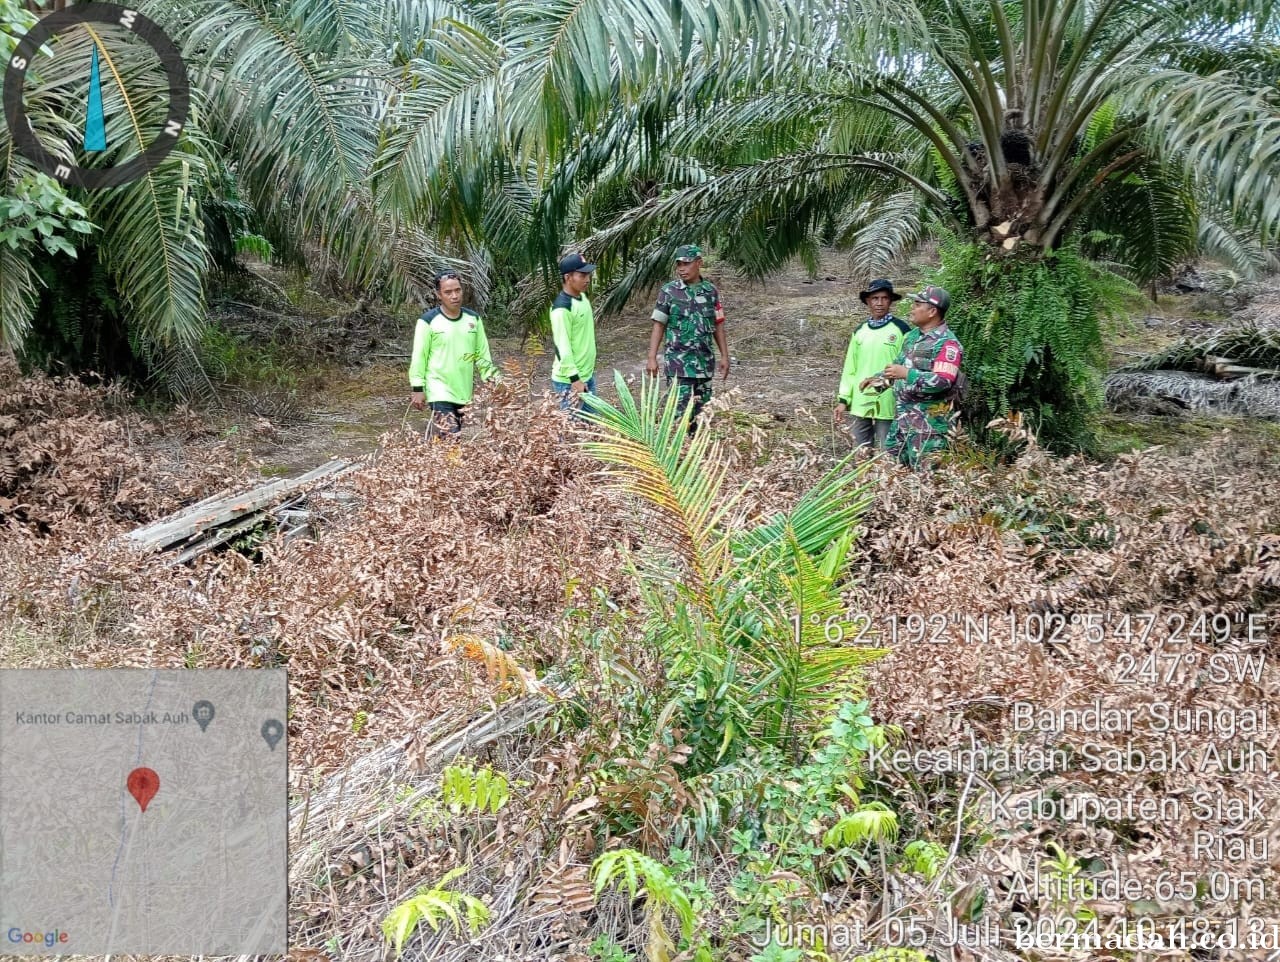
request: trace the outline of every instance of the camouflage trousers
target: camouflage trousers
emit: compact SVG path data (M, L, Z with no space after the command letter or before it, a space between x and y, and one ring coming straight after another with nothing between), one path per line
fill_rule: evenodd
M696 432L697 419L704 405L712 399L712 378L680 377L668 378L668 384L674 381L677 394L676 407L676 418L682 417L686 409L692 405L689 432L690 436Z
M886 442L886 451L906 466L915 469L931 467L932 455L946 448L947 436L952 420L951 405L944 403L931 404L910 404L900 405Z

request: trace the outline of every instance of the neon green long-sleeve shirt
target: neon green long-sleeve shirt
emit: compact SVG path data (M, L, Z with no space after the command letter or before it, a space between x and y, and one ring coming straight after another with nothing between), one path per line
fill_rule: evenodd
M891 314L877 321L868 318L853 331L847 351L837 398L846 404L851 414L858 417L892 420L895 416L895 399L892 391L861 391L858 387L864 379L878 375L897 358L909 328L905 322Z
M555 357L551 375L554 381L571 383L578 378L585 382L593 376L596 362L596 346L593 311L589 300L585 295L575 298L562 291L553 301L550 316Z
M482 379L490 380L498 374L493 364L483 322L479 315L464 307L458 318L450 318L438 307L420 317L415 328L409 373L411 389L425 393L427 402L471 403L475 369L479 369Z

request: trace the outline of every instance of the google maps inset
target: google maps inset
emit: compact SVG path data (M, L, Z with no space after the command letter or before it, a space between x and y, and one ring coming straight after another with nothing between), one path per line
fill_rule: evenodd
M287 846L287 684L284 670L8 670L0 671L0 955L142 954L149 955L283 954L286 950Z

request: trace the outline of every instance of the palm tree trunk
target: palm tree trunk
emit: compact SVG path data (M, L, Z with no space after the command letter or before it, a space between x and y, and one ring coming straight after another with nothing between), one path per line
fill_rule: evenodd
M8 383L16 380L21 374L16 355L12 347L8 345L0 345L0 384Z

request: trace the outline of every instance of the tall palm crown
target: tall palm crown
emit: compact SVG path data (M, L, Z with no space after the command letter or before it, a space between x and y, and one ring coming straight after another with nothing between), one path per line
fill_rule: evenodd
M1279 57L1272 4L1059 0L1019 3L969 0L959 3L892 3L854 13L845 6L766 70L744 63L722 64L717 84L691 77L674 95L655 155L684 157L662 194L615 213L597 234L601 247L632 253L640 240L656 241L631 264L618 293L658 276L668 235L699 229L735 238L726 253L757 274L825 239L849 246L857 272L874 275L911 244L937 228L1031 257L1078 236L1089 251L1125 267L1138 280L1158 276L1198 247L1224 255L1247 271L1265 265L1263 245L1276 229L1280 200L1270 188L1280 146Z
M204 281L210 267L210 213L226 209L228 189L280 252L322 251L354 282L394 299L422 293L422 281L445 259L465 260L482 297L498 279L538 286L567 241L587 238L616 279L609 306L666 271L671 242L690 236L733 238L725 253L760 274L826 240L849 246L858 272L875 273L891 257L937 228L1033 256L1075 236L1093 252L1149 278L1200 244L1256 268L1280 215L1280 200L1270 188L1280 152L1275 15L1271 2L1096 0L916 2L734 0L674 4L657 0L370 0L145 0L137 6L179 41L194 80L194 116L179 151L141 183L81 198L99 229L92 241L141 330L157 341L194 336L202 321ZM34 66L28 109L45 143L74 149L68 102L82 103L83 63L61 54ZM0 256L0 333L20 343L36 292L29 262ZM145 82L131 87L135 111L112 111L118 143L141 138L132 120L155 108ZM30 172L23 158L7 148L3 176L7 194ZM124 50L120 67L144 78L146 52ZM0 0L0 18L21 28L21 5ZM88 59L89 40L80 36L62 42Z

